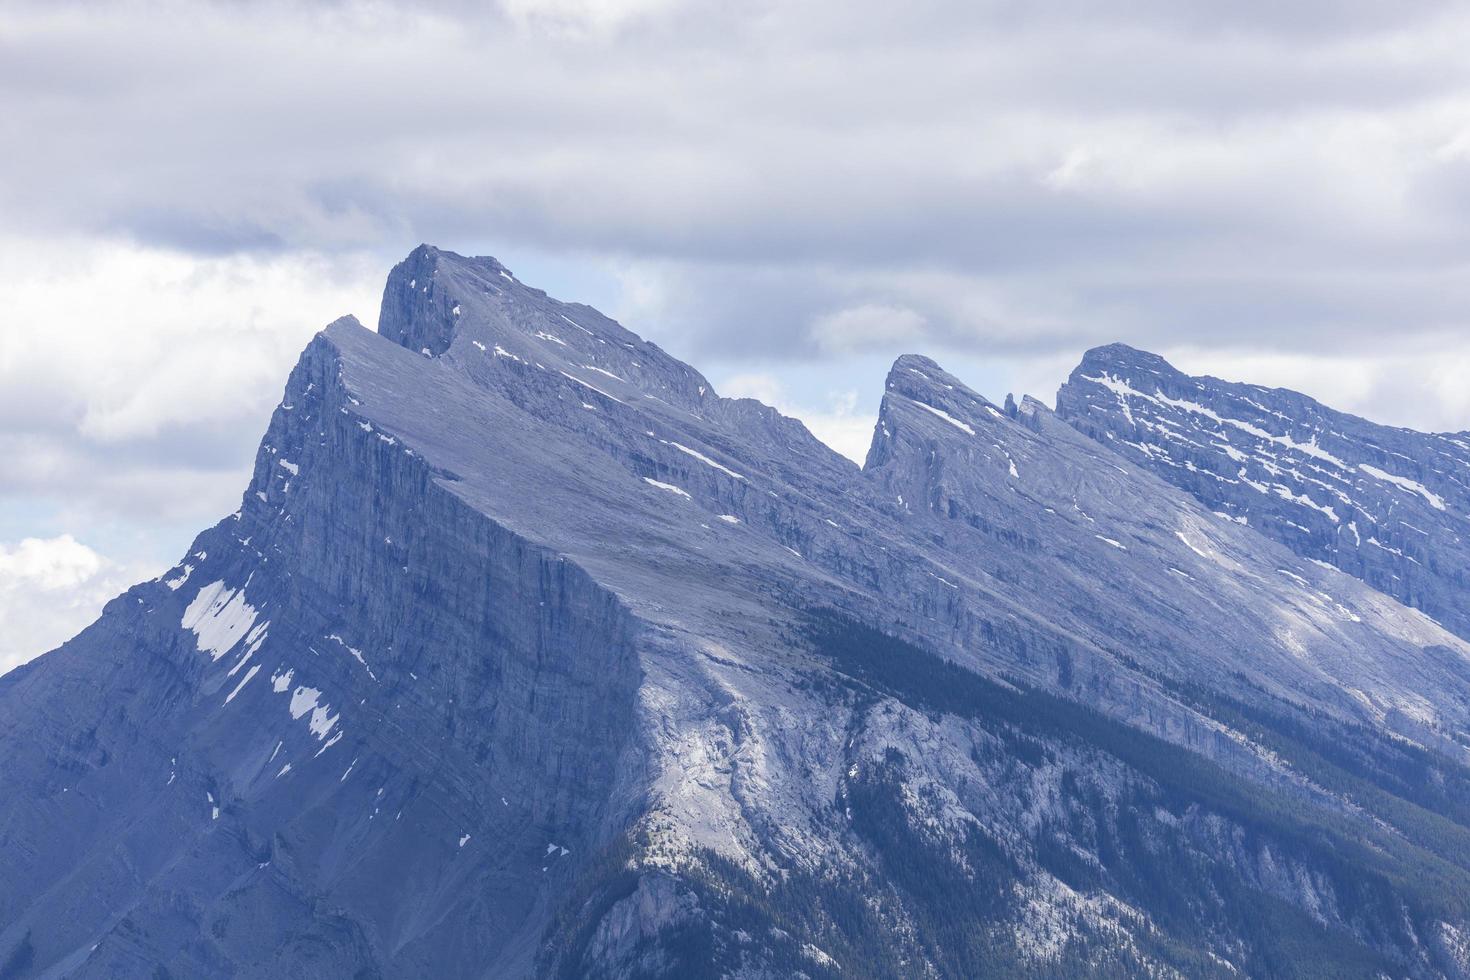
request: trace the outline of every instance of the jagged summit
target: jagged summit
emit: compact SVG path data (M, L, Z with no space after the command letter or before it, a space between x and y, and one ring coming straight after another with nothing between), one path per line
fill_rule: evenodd
M1288 545L1297 554L1328 563L1437 618L1463 636L1470 636L1470 611L1463 594L1470 559L1470 441L1456 434L1427 434L1377 424L1332 409L1301 393L1185 375L1160 358L1115 345L1089 352L1058 393L1057 411L1078 429L1199 498L1206 506Z
M948 425L970 436L975 436L978 428L985 431L1006 418L1003 411L966 387L931 359L923 355L909 354L896 359L886 378L873 440L865 464L865 471L881 467L890 457L893 433L900 418L924 427Z
M202 533L173 570L122 595L79 637L0 681L0 976L765 977L1056 975L1261 976L1302 961L1335 976L1465 976L1470 878L1470 646L1395 600L1211 510L1146 464L1084 435L1031 398L999 409L926 357L899 357L889 375L868 465L860 471L768 406L718 397L697 372L592 310L523 286L500 264L421 246L391 273L380 336L343 317L308 344L271 419L239 511Z
M490 280L502 274L507 282L511 281L509 272L492 257L468 258L422 243L391 271L386 282L380 308L378 333L409 350L435 355L441 354L448 349L456 334L457 324L455 289L473 283L481 289L496 288Z
M551 367L600 399L657 399L683 410L696 410L713 394L711 385L696 371L589 306L558 301L521 282L499 261L490 257L469 258L422 244L392 270L385 285L378 332L406 349L430 357L448 356L479 377L517 371L516 365L534 364L542 369Z
M1208 376L1193 377L1181 371L1160 355L1121 343L1114 343L1087 350L1063 387L1069 395L1075 392L1067 386L1091 378L1115 377L1122 380L1137 381L1140 390L1162 392L1169 397L1182 397L1204 385L1233 392L1246 401L1257 393L1286 404L1293 410L1292 415L1280 412L1273 417L1266 412L1262 418L1279 427L1282 423L1294 421L1301 424L1319 412L1331 411L1310 396L1288 389L1271 389L1256 385L1231 382Z
M1222 672L1211 683L1229 687L1236 664L1229 648L1269 649L1282 622L1293 622L1329 640L1333 675L1348 688L1330 699L1351 712L1355 689L1382 692L1388 673L1373 657L1344 656L1363 614L1334 598L1318 609L1278 593L1271 577L1312 584L1319 598L1340 592L1314 564L1291 559L1245 527L1215 517L1186 496L1166 488L1155 474L1088 440L1035 399L1024 398L1014 419L927 358L900 358L889 375L877 431L864 473L882 489L883 504L928 531L936 552L965 555L963 564L948 566L989 588L1025 596L1023 615L1060 625L1107 655L1122 653L1111 638L1121 633L1132 637L1126 657L1144 659L1167 671ZM1288 657L1270 666L1258 660L1255 669L1281 685L1321 695L1322 667ZM1222 589L1234 598L1221 606ZM941 570L946 581L964 583ZM1219 643L1218 655L1204 652ZM1225 583L1216 577L1232 569Z
M1156 371L1163 374L1173 373L1174 369L1165 359L1154 353L1119 342L1090 348L1084 353L1078 370L1085 370L1095 367L1115 367Z

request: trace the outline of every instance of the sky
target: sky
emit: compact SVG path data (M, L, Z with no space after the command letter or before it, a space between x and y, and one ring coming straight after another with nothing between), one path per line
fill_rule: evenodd
M1116 340L1158 352L1188 371L1297 389L1378 421L1438 431L1470 426L1470 12L1463 4L1248 0L716 2L701 0L247 0L138 2L9 0L0 5L0 606L0 671L53 647L92 620L108 597L175 564L195 533L236 509L254 451L295 357L316 330L346 312L372 326L387 269L420 242L500 259L522 279L564 299L589 302L703 371L722 394L756 396L799 418L842 453L862 458L889 363L900 352L925 352L989 397L1026 391L1047 402L1086 348Z

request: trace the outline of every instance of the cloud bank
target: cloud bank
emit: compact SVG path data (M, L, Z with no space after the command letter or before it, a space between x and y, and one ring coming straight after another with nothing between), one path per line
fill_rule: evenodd
M65 641L94 620L104 603L143 577L138 568L120 567L68 535L48 539L26 538L12 548L0 546L0 674Z
M905 343L1009 354L1050 352L1122 337L1142 346L1361 352L1378 347L1385 328L1401 343L1437 350L1465 326L1470 193L1469 15L1453 4L1282 4L1080 3L727 4L682 0L507 0L496 8L454 3L20 3L1 13L0 82L6 105L0 207L27 234L113 236L190 255L398 254L421 239L621 258L666 281L658 324L684 338L690 354L728 356L755 337L765 352L801 358Z

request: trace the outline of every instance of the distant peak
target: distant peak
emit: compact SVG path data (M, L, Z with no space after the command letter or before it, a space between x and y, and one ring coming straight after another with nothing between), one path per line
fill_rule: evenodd
M939 364L929 357L919 354L901 354L893 363L890 371L897 371L912 368L923 370L943 371Z
M1119 342L1089 349L1084 355L1078 370L1085 374L1091 373L1094 368L1113 368L1125 370L1141 370L1167 374L1177 373L1176 369L1161 356Z
M432 269L442 263L469 269L477 269L496 273L509 271L499 260L492 256L467 256L424 243L416 247L395 269L406 266L428 269Z
M915 354L906 354L898 357L894 362L887 376L886 389L891 390L896 388L903 390L915 387L936 386L950 391L964 386L937 363L927 356Z
M905 414L922 409L922 418L937 418L964 432L973 435L977 427L991 424L993 420L1004 417L1000 410L946 371L938 363L927 357L909 354L896 359L887 377L883 402L880 408L880 436L883 430L882 423L896 412Z
M323 329L322 333L331 333L346 330L364 330L366 329L354 315L349 314L338 318L331 322Z
M423 243L393 268L384 287L378 334L413 353L436 359L443 358L481 378L495 377L497 384L520 385L524 379L522 367L528 365L615 404L642 399L691 412L700 411L713 394L708 381L692 368L585 304L563 302L520 280L499 260L490 256L468 257Z

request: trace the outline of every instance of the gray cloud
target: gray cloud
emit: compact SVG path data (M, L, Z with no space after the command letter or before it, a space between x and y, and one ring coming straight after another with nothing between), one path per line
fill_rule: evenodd
M924 321L923 341L942 348L1050 353L1121 337L1145 345L1316 349L1327 337L1352 349L1392 327L1397 337L1438 336L1463 324L1470 182L1469 16L1456 4L1155 2L758 4L739 8L697 0L505 0L496 7L463 2L49 3L21 0L0 12L0 92L9 110L1 126L0 205L26 235L106 235L196 255L401 252L419 239L609 257L661 279L662 307L644 329L677 333L690 356L728 354L732 331L761 338L760 356L816 357L835 348L812 333L857 309L900 309Z
M1470 61L1470 16L1460 4L1329 0L1224 4L1194 0L747 4L692 0L321 0L9 2L0 7L0 286L0 410L5 416L0 501L50 499L81 526L153 513L174 528L234 506L255 441L291 360L313 330L342 312L372 320L383 271L418 241L580 264L619 286L603 305L679 356L810 412L857 456L883 358L914 348L973 369L988 383L1047 393L1086 346L1120 339L1162 351L1190 369L1296 385L1359 412L1425 428L1470 426L1461 369L1470 365Z
M0 90L6 103L0 205L27 234L111 235L203 256L404 249L420 239L458 245L491 237L507 246L615 257L664 275L668 306L649 330L677 328L690 354L722 353L732 329L756 327L770 354L819 355L811 328L853 307L897 307L923 316L929 342L946 348L1054 351L1122 337L1143 344L1318 346L1326 336L1351 346L1391 326L1397 336L1432 335L1463 323L1470 175L1470 70L1462 56L1470 21L1454 4L1304 3L984 3L728 5L670 0L510 0L487 11L469 3L94 4L65 8L21 1L1 12Z

